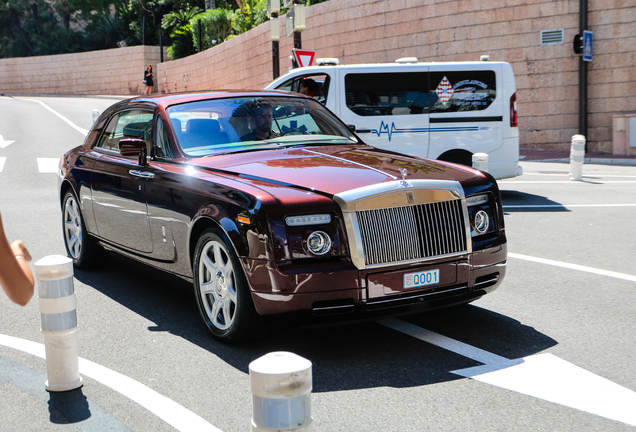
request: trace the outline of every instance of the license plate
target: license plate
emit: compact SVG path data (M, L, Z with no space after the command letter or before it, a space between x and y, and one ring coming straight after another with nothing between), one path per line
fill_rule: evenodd
M425 286L437 284L440 282L439 269L434 269L420 272L408 273L404 275L404 288L408 289Z

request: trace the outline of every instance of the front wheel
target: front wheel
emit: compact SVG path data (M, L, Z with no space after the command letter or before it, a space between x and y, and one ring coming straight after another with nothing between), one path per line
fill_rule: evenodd
M235 254L229 245L214 230L207 230L201 236L196 246L193 266L195 295L201 316L210 332L216 337L227 342L238 342L254 338L262 328L259 317L254 307L248 285L241 266Z
M68 255L73 261L76 268L86 268L94 266L99 262L99 250L94 238L87 233L80 206L75 195L72 191L67 191L64 197L62 206L63 220L63 229L65 245Z

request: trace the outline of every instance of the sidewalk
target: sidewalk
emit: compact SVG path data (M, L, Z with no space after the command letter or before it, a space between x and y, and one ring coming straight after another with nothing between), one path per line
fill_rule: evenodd
M520 148L520 161L539 162L553 162L570 163L570 150L541 150ZM624 155L600 153L585 153L584 164L616 165L621 166L636 166L636 155Z

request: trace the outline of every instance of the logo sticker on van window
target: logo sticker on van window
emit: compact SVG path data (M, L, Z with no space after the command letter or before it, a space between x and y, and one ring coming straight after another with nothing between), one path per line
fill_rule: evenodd
M437 87L435 91L443 105L446 105L452 96L455 91L445 75Z

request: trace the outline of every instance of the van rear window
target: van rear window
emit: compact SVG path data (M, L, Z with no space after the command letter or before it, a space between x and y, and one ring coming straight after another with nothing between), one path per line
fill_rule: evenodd
M448 71L442 72L371 73L357 74L346 74L345 82L346 105L351 111L360 116L416 115L420 114L486 110L496 98L496 76L494 71Z
M430 113L438 113L485 110L492 104L496 97L496 75L494 71L458 71L450 72L430 72L431 104Z

